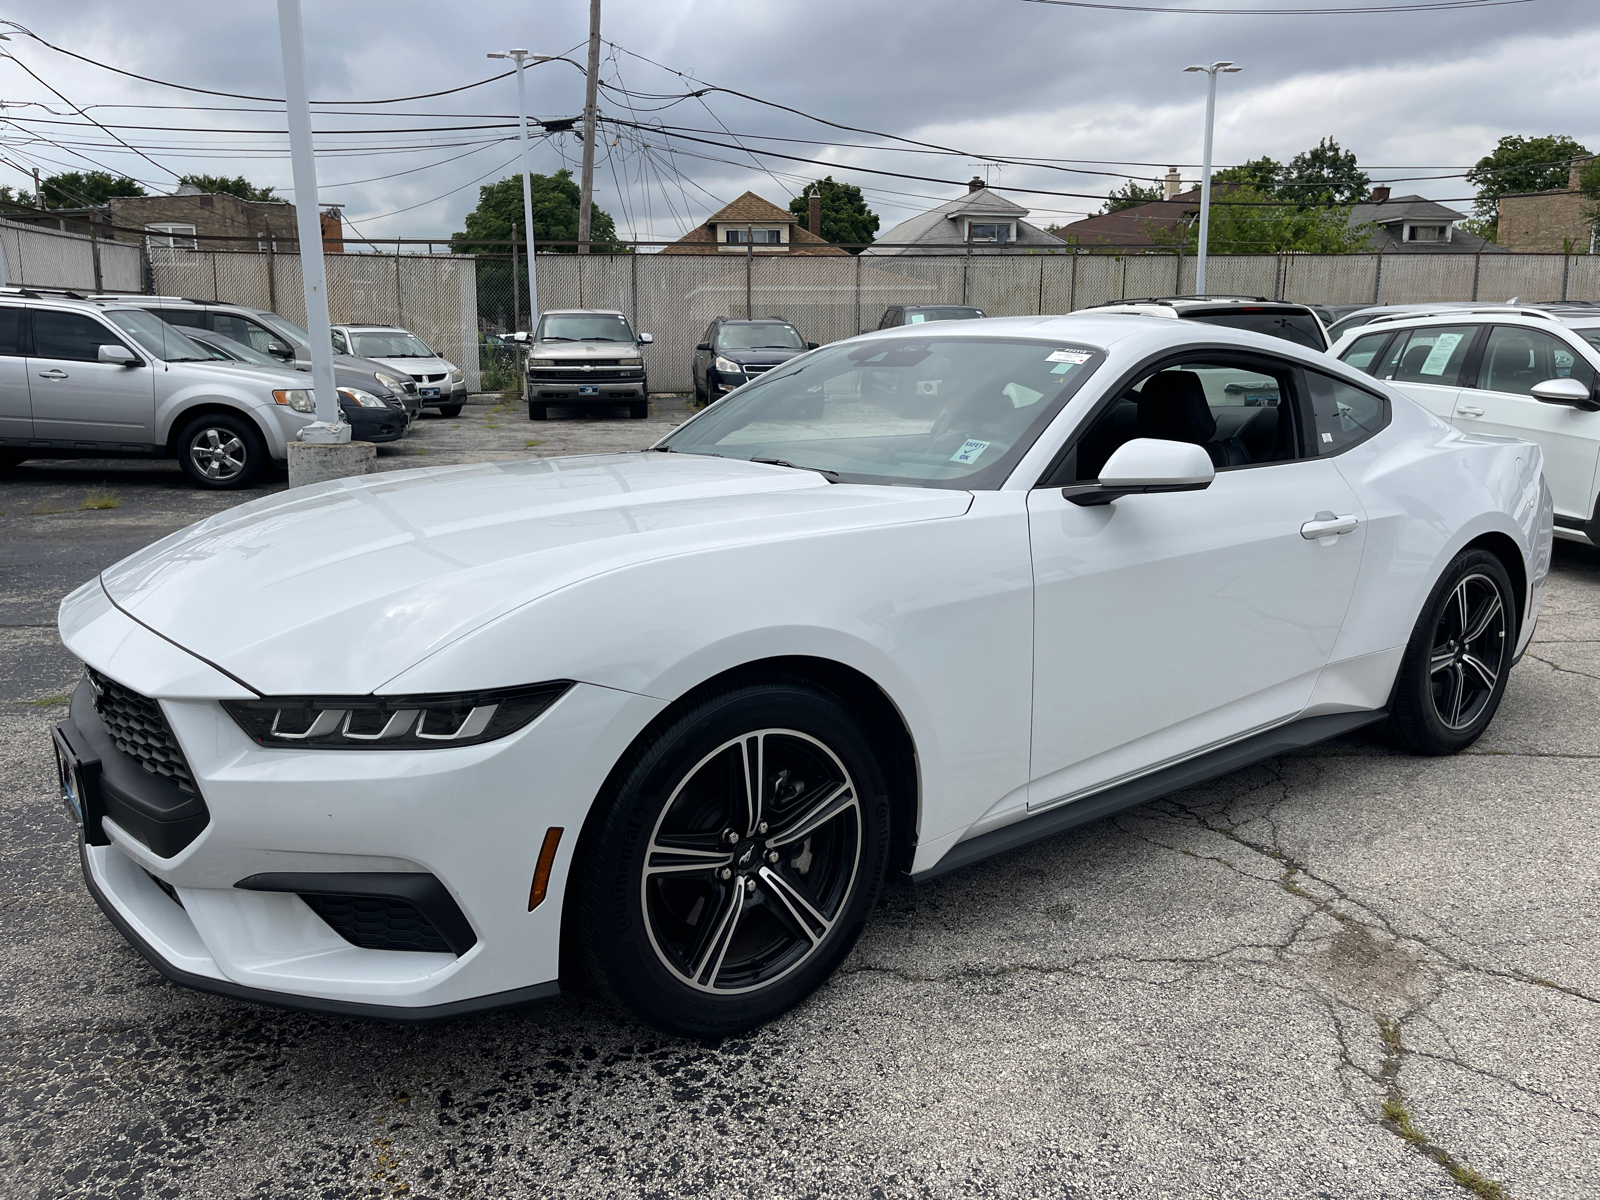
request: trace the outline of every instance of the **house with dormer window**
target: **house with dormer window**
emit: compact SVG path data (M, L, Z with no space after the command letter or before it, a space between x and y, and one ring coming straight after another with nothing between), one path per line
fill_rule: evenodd
M747 192L706 219L703 224L661 250L663 254L748 254L790 256L847 255L845 251L806 229L792 213L751 192Z
M899 224L880 235L878 243L862 253L875 256L929 254L959 252L1001 254L1017 247L1038 247L1060 252L1063 248L1059 239L1025 221L1029 210L989 189L981 178L972 178L964 195Z

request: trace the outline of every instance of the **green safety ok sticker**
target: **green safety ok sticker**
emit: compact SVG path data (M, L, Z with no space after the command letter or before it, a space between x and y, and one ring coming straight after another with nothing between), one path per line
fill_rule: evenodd
M968 440L953 454L950 461L965 464L973 463L991 443L986 441Z

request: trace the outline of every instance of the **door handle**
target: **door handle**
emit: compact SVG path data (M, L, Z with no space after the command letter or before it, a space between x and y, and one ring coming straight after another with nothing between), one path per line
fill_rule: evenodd
M1472 417L1482 417L1484 414L1484 410L1475 406L1458 405L1456 411L1458 414Z
M1301 536L1307 540L1316 540L1324 537L1340 535L1354 531L1359 526L1359 519L1353 515L1337 515L1330 511L1324 510L1317 513L1313 519L1303 524L1300 529Z
M40 373L39 377L43 379L52 380L61 380L69 378L68 373L59 369L52 369L49 371Z

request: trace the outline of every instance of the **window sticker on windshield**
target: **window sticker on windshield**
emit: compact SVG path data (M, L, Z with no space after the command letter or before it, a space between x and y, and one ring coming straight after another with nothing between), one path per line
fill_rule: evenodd
M1456 348L1465 335L1460 333L1445 333L1439 335L1423 364L1419 374L1438 376L1442 376L1451 357Z
M1088 361L1091 356L1089 352L1066 349L1058 349L1047 356L1045 361L1055 363L1062 363L1080 365Z
M950 461L963 464L972 464L991 443L986 441L967 440L952 456Z
M1044 393L1024 386L1015 382L1011 382L1001 389L1002 393L1009 398L1014 408L1021 408L1030 406L1043 398Z
M926 319L926 314L920 313L913 313L908 315L907 323L912 324L925 323Z

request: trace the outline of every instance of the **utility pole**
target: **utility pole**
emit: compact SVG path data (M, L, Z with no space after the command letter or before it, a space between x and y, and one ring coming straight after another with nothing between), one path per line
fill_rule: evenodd
M300 441L308 443L333 444L350 442L350 426L342 420L333 366L330 318L305 67L304 40L299 0L278 0L280 35L286 90L285 94L307 329L309 333L316 421L300 430Z
M1213 132L1217 74L1222 73L1236 73L1242 70L1229 61L1218 61L1208 66L1188 66L1184 72L1199 72L1208 74L1208 91L1202 175L1200 225L1198 240L1196 294L1205 297L1211 187Z
M584 139L581 174L578 237L580 254L588 254L590 250L593 185L596 133L596 100L600 45L601 0L590 0L590 28L587 63L584 118Z
M548 61L551 56L533 54L524 49L513 49L505 52L489 52L486 57L493 59L511 59L516 62L519 124L522 165L522 185L528 266L530 277L530 327L536 324L540 310L537 291L535 244L531 196L528 126L526 108L524 70L527 63ZM517 235L513 227L513 243ZM515 270L512 280L515 286Z

